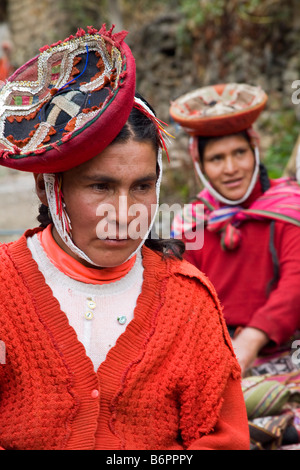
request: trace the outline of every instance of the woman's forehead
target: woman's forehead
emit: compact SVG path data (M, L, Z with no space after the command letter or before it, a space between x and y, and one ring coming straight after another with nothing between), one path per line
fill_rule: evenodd
M156 152L152 144L147 142L143 142L129 141L130 142L110 145L100 154L83 164L65 173L78 178L90 178L99 175L115 178L120 178L123 176L128 178L135 175L142 177L152 173L156 174L157 157Z
M228 148L238 146L242 144L246 144L249 145L248 141L247 140L244 136L240 135L229 135L231 136L226 136L216 139L209 140L205 147L204 151L204 155L208 153L213 153L221 151L227 152L226 151Z

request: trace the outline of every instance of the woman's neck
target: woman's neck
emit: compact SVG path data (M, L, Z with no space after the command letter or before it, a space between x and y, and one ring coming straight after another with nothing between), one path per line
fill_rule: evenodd
M100 269L83 264L82 260L75 259L73 253L72 255L62 248L56 240L52 230L53 226L49 224L45 229L37 234L40 242L50 261L62 272L72 278L86 283L99 284L103 284L113 282L122 278L130 271L134 264L137 256L133 257L118 267L104 268Z

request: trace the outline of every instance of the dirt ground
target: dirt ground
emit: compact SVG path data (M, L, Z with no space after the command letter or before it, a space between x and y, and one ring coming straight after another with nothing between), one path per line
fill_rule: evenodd
M17 171L1 167L0 170L0 243L15 240L28 228L32 228L38 225L36 219L38 212L39 201L35 192L34 179L31 173Z

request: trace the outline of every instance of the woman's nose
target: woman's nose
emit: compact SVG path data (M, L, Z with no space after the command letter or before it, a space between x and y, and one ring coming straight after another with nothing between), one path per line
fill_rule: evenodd
M127 226L128 222L128 218L129 204L128 195L118 195L116 202L115 200L116 214L116 219L117 223L121 226Z
M130 202L127 196L123 195L117 195L113 198L112 198L107 202L99 204L96 211L96 215L101 217L105 217L108 223L115 224L115 223L126 226L128 223L128 217L130 205Z
M236 169L236 166L234 160L232 156L228 156L225 158L224 165L224 172L229 173L234 173Z
M128 224L130 220L128 216L129 203L127 196L117 196L108 202L99 205L96 212L96 215L101 217L101 221L98 225L98 230L97 234L100 238L104 237L113 238L127 238L128 234ZM100 234L99 236L98 231Z

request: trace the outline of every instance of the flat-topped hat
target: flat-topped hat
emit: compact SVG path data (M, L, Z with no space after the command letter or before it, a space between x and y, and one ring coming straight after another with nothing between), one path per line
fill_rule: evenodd
M226 84L221 84L199 88L183 95L177 99L171 104L170 111L171 116L190 136L222 136L237 133L250 127L255 121L266 105L267 99L266 93L259 87L241 83L230 83Z
M75 35L51 45L40 48L40 54L21 67L6 81L0 92L0 164L10 168L38 173L55 173L62 172L83 163L99 154L113 141L127 121L134 102L135 84L135 62L130 49L124 40L128 32L113 33L113 26L109 31L104 24L100 30L90 27L85 31L79 28Z
M201 182L216 199L227 205L238 205L245 201L251 193L255 185L260 169L260 157L258 143L252 126L266 105L268 95L259 87L241 83L229 83L209 86L197 89L180 97L171 104L170 115L190 136L189 143L189 151L193 161L196 172ZM253 148L255 159L255 165L251 180L246 192L239 200L231 200L216 191L204 173L200 161L198 139L230 136L242 131L247 132Z

